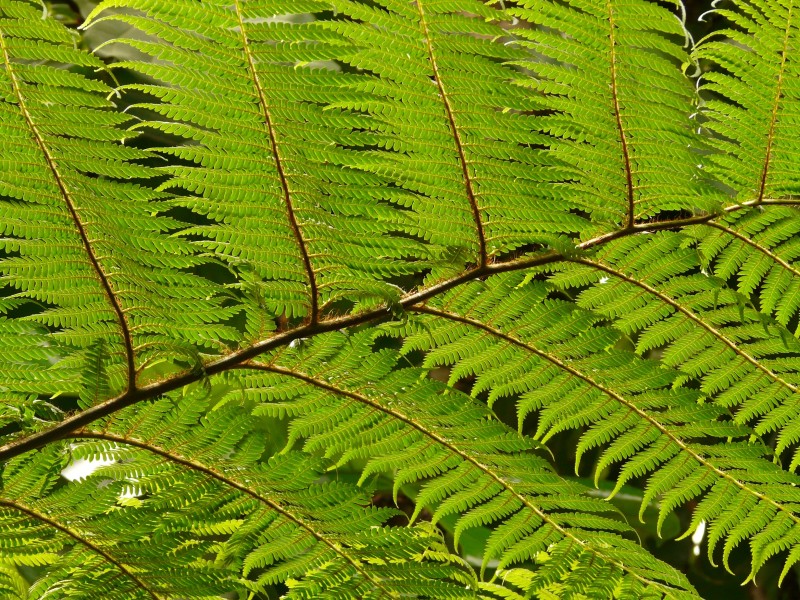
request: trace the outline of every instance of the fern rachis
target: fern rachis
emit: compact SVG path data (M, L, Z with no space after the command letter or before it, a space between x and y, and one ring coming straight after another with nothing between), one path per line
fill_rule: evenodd
M694 44L677 1L469 0L103 0L70 28L29 0L0 0L0 130L5 138L0 171L0 396L2 483L0 487L0 591L10 597L239 598L695 598L694 577L655 557L648 539L682 517L686 537L702 526L708 555L749 582L760 572L791 575L800 559L799 420L800 219L796 197L798 76L794 58L800 12L794 0L734 0L714 12L728 24ZM66 481L61 470L80 458L104 464L81 481ZM626 517L619 496L639 497L638 518L656 514L651 526ZM589 467L610 501L600 501L580 477Z

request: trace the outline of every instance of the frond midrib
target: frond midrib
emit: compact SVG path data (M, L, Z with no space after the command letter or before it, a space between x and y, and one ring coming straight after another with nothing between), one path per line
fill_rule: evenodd
M637 278L628 276L624 273L597 260L582 258L566 258L565 260L599 270L638 287L654 296L664 303L670 306L716 338L730 349L738 356L751 364L774 381L796 394L800 393L800 388L781 377L747 352L741 348L716 328L706 322L693 312L672 298Z
M745 244L760 252L790 272L800 279L800 271L796 268L773 252L768 248L743 235L737 231L720 223L716 222L712 220L707 223L707 225L724 232L736 238Z
M107 552L86 538L67 526L63 525L30 507L9 499L0 498L0 505L19 512L54 529L61 532L98 555L111 564L137 587L149 595L154 600L164 600L152 590L138 577L123 564L117 560Z
M420 18L420 23L435 82L440 95L457 152L462 173L465 190L474 222L479 248L478 267L485 267L489 259L488 255L487 244L481 213L469 168L461 136L452 107L439 71L438 64L427 22L422 0L416 0L416 4Z
M0 461L4 461L63 437L73 431L129 406L142 402L201 380L208 376L232 369L266 352L289 344L299 339L391 318L393 313L387 305L363 312L320 320L314 324L306 323L292 330L284 331L194 369L128 391L69 417L51 427L10 442L0 447ZM530 269L570 259L560 252L553 250L541 254L487 263L484 267L473 267L451 278L404 296L394 305L405 310L470 281L494 274ZM686 226L705 224L722 214L738 211L754 206L754 200L727 206L717 213L649 224L637 224L631 229L622 229L592 238L576 245L574 251L578 256L586 251L634 234L679 229ZM762 203L798 206L800 200L771 199Z
M632 228L635 223L635 198L631 159L628 146L626 130L623 125L621 110L618 94L615 25L613 5L613 0L605 0L609 17L610 32L609 36L610 46L610 73L611 77L610 88L612 97L613 111L620 140L623 163L623 168L626 181L626 195L627 205L626 228Z
M792 14L794 10L794 0L790 0L784 33L783 46L781 52L781 61L779 69L774 100L772 107L763 167L756 199L756 204L760 204L764 197L769 174L772 150L775 134L775 127L777 123L785 75L786 63L788 55L790 33L791 33Z
M12 88L17 100L17 104L34 140L42 155L61 195L78 234L92 268L100 283L108 302L115 314L125 350L126 358L128 392L136 388L136 373L133 341L127 319L110 281L94 251L85 226L80 217L70 192L54 158L51 153L28 108L18 79L14 70L3 31L0 28L0 48Z
M309 296L310 308L309 321L313 324L319 321L319 295L315 272L313 268L307 245L295 213L287 176L284 166L284 161L279 151L276 132L264 88L260 80L251 48L239 0L233 0L233 6L239 26L243 51L245 55L250 75L256 90L276 169L281 186L287 217L296 243L300 252L309 285Z
M641 575L630 567L610 557L606 556L597 548L587 543L553 520L548 514L532 503L528 497L516 490L514 486L470 454L406 415L392 408L388 408L361 394L339 388L328 382L319 380L312 376L279 366L257 363L242 364L240 368L265 371L300 380L307 384L340 396L349 398L400 421L411 427L441 446L454 455L471 464L507 491L529 510L564 537L608 564L614 565L646 585L661 590L667 597L671 597L671 589L656 581L651 580Z
M138 448L161 457L172 463L180 465L192 471L201 473L221 483L246 495L274 510L293 523L306 531L318 541L328 547L353 567L364 579L372 584L389 598L397 598L397 595L388 590L368 573L358 559L352 557L339 545L315 529L308 523L275 500L259 493L243 484L231 479L215 469L202 464L166 449L150 441L140 440L132 436L121 436L101 431L94 431L86 429L73 432L68 437L74 439L97 439L121 444Z

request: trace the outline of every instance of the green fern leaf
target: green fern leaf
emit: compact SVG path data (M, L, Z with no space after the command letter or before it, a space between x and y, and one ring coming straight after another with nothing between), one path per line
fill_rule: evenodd
M543 117L538 127L556 139L551 143L553 155L571 167L570 180L560 193L561 203L572 202L599 222L602 233L658 217L665 211L714 212L723 197L704 182L695 153L706 144L693 130L688 117L697 101L690 82L680 71L689 58L678 42L688 35L677 17L658 4L640 0L636 2L523 0L508 13L534 26L514 30L522 46L551 60L529 58L519 64L536 75L518 79L518 85L544 96L543 105L554 113Z
M341 465L356 459L367 459L360 480L393 470L395 494L402 485L421 484L416 516L425 504L434 508L433 522L453 512L461 515L456 531L456 545L460 532L481 525L498 524L483 553L484 567L489 560L499 559L501 568L556 548L566 556L598 565L595 569L578 570L567 583L571 588L598 584L613 573L613 581L631 578L667 597L690 597L688 581L665 565L640 554L638 547L618 535L630 528L607 515L611 506L584 495L581 487L555 476L543 461L530 453L531 443L493 419L486 408L426 378L416 369L394 369L398 356L391 351L371 352L376 332L367 331L352 338L333 333L299 349L280 351L274 358L248 364L230 380L232 402L242 399L256 403L254 415L294 415L289 428L290 441L303 438L305 452L323 452ZM637 554L636 567L630 568L629 553Z
M794 58L798 11L792 0L734 0L717 11L731 24L694 45L676 0L512 0L104 0L73 30L64 1L0 0L0 334L0 593L12 597L209 598L696 598L690 578L656 558L635 536L659 534L667 518L704 537L708 560L735 571L740 547L748 546L750 574L791 571L800 557L798 374L800 294L798 285ZM655 524L636 530L608 499L636 485L641 519L656 511ZM574 459L576 472L591 459L600 493L558 473ZM95 471L77 480L68 473L86 460Z
M369 598L396 598L413 591L417 597L470 598L461 581L469 576L446 563L423 559L436 534L423 528L381 528L382 523L398 511L372 508L363 490L333 481L319 483L321 461L295 452L259 464L265 443L250 432L248 415L231 404L207 414L209 401L196 393L130 409L89 429L74 432L70 453L72 459L99 460L109 464L84 481L70 483L49 494L67 455L55 447L50 452L6 469L1 503L9 534L0 555L13 563L47 566L46 575L33 587L38 595L54 589L70 570L68 598L89 587L116 598L213 597L234 585L240 571L244 588L256 591L293 577L291 599L333 595ZM157 557L171 556L166 564Z
M487 392L490 405L502 396L517 396L520 430L530 412L538 412L536 437L545 441L563 430L586 428L576 449L576 472L582 455L596 447L605 447L596 464L595 477L616 463L621 465L614 493L630 480L650 474L639 517L650 501L661 498L658 527L672 510L708 492L710 498L724 494L730 503L714 503L714 510L707 510L702 502L695 511L689 533L703 521L709 522L711 535L731 533L724 545L724 560L741 540L752 539L754 572L762 563L763 545L781 538L787 548L800 523L793 511L798 499L796 479L766 460L767 448L747 442L754 432L727 414L726 408L703 403L698 392L682 387L679 373L613 348L618 339L613 330L595 325L599 318L562 300L549 299L545 283L527 283L522 275L499 275L483 283L472 283L415 309L423 317L418 324L412 320L404 331L405 351L427 350L426 367L452 365L451 384L465 377L475 377L472 394ZM577 303L587 305L594 302L610 316L618 316L623 331L642 326L644 316L661 319L657 296L649 307L638 289L623 293L608 281L582 293ZM723 374L709 373L703 384L709 394L736 383L729 360L715 357ZM738 510L741 503L763 511L760 520L742 536L748 512ZM782 533L754 536L773 517L783 523ZM636 245L636 260L652 259L644 244L655 247L655 239ZM688 353L685 334L664 356ZM647 280L659 281L659 271L650 260ZM620 299L618 307L606 301L608 297ZM673 276L669 283L680 289L681 283ZM712 537L708 549L712 553L717 539Z
M22 311L31 329L40 323L59 332L53 339L71 355L71 360L55 369L55 373L35 377L39 384L14 377L16 365L48 351L36 347L36 337L18 338L23 343L3 356L2 386L17 393L63 393L80 385L74 378L82 369L80 355L101 342L107 346L109 390L117 394L133 387L139 367L147 363L156 343L180 360L187 346L225 347L222 341L236 336L235 330L216 323L227 314L210 285L187 271L205 261L191 255L190 245L164 234L174 226L169 218L156 216L160 194L130 180L147 181L157 173L139 164L152 154L121 143L135 136L119 127L131 119L117 112L106 97L112 89L87 74L105 67L99 59L75 47L74 35L55 20L42 18L41 11L26 2L6 0L0 6L0 54L3 64L0 122L6 146L3 156L0 211L3 233L0 271L17 304L2 306L3 312ZM172 311L181 306L179 319Z

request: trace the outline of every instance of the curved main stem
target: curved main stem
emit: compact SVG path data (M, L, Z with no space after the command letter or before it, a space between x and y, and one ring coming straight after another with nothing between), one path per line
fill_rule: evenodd
M51 427L6 444L0 448L0 463L64 437L72 432L93 422L139 402L150 400L190 384L237 367L268 351L288 345L296 340L360 325L392 318L392 307L383 306L360 313L322 319L315 323L307 323L291 330L285 331L204 365L203 369L194 369L129 391L71 416ZM406 294L396 305L406 310L464 283L498 273L530 269L570 258L556 251L547 251L539 254L490 263L470 269L454 277L418 291ZM688 226L706 223L723 214L755 206L755 201L728 206L719 213L649 224L639 224L590 239L576 245L574 251L575 255L630 235L667 230L675 230ZM769 203L800 206L800 201L772 200Z

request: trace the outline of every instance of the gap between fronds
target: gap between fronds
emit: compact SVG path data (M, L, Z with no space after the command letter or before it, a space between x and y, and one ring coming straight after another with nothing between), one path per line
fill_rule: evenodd
M489 263L471 268L459 275L424 289L407 294L392 306L383 306L360 313L320 320L315 323L306 323L292 330L282 332L206 364L171 377L140 387L135 387L115 397L73 415L47 429L31 434L0 447L0 463L63 438L80 428L129 406L152 399L190 384L237 367L266 352L287 345L296 340L391 318L395 308L407 309L469 281L499 273L528 269L569 259L571 257L558 251L550 251L542 254ZM654 223L637 224L590 239L576 245L573 250L576 255L615 240L631 235L678 229L692 225L705 224L724 214L756 206L771 205L800 206L800 200L778 199L755 200L729 206L717 213Z

